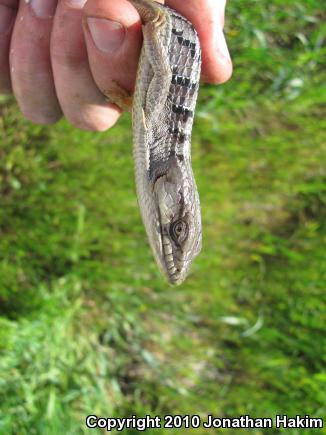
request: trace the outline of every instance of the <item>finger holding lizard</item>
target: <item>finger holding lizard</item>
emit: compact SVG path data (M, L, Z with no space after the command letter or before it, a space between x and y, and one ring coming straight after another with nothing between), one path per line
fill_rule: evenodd
M90 66L94 79L101 92L111 97L123 108L130 107L132 93L134 88L139 56L142 42L141 23L139 14L128 0L88 0L84 10L84 30ZM223 33L225 0L190 0L186 2L182 0L168 0L165 4L175 9L191 21L198 32L201 41L203 57L202 78L205 82L216 84L222 83L228 80L232 73L232 64Z
M185 2L184 0L167 0L166 4L170 7L176 10L186 17L194 26L198 33L201 44L202 52L202 81L213 84L220 84L229 80L232 74L232 63L223 30L224 26L226 0L193 0Z

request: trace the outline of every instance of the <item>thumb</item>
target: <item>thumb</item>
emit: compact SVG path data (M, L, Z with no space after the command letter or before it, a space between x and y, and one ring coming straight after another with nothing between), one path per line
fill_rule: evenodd
M133 92L142 40L141 23L139 15L129 1L125 0L89 0L84 8L84 31L88 54L89 62L93 77L96 84L103 94L123 108L127 108L130 104L130 95Z

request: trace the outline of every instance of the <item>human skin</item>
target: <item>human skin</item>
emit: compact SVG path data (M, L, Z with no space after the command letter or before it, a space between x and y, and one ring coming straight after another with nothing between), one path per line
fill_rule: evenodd
M44 0L0 0L0 93L13 93L24 116L31 121L38 124L53 124L63 116L76 127L86 130L97 131L105 131L116 123L122 111L117 105L112 103L115 95L124 95L123 101L128 104L134 88L138 61L142 42L141 21L138 13L128 0ZM220 84L228 80L232 73L232 64L223 33L225 4L227 0L167 0L166 4L175 9L188 18L194 25L201 39L203 63L202 72L202 81L213 84Z

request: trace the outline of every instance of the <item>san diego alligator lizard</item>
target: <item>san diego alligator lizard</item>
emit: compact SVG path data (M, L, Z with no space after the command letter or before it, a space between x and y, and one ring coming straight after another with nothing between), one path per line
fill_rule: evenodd
M199 85L201 62L201 51L198 36L191 23L174 10L150 0L130 0L140 14L143 24L143 32L144 40L138 70L132 111L133 125L135 172L138 200L142 217L153 253L160 268L171 284L180 284L185 278L193 260L200 250L202 235L199 197L191 166L191 135L194 113Z

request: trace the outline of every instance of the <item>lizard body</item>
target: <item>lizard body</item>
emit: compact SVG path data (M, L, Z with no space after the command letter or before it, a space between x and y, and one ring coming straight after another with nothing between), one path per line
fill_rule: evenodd
M137 195L142 217L152 250L161 270L171 284L179 284L185 279L193 259L200 252L202 235L199 197L191 166L191 134L199 84L201 64L201 51L198 36L191 23L176 11L150 0L130 0L142 17L144 40L138 70L132 111L134 146L134 155Z

